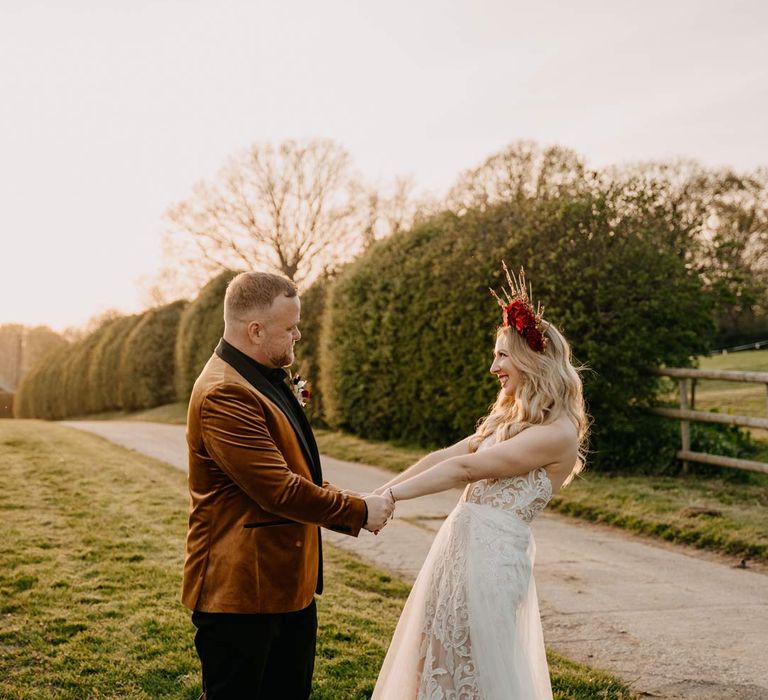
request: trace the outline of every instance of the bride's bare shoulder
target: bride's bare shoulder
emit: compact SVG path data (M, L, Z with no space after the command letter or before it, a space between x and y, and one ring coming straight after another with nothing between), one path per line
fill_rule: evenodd
M526 430L534 431L539 439L553 440L561 444L566 445L570 443L576 443L578 440L578 433L576 427L570 419L565 416L562 416L549 423L532 426Z
M578 440L578 432L576 426L573 421L566 416L561 416L550 424L551 427L565 438L568 438L574 440Z

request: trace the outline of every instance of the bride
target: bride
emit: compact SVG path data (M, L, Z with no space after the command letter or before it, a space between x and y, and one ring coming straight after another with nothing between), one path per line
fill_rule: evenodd
M536 546L528 523L581 470L588 427L579 375L571 362L569 345L561 333L543 318L543 308L533 308L522 270L517 278L503 265L510 288L495 296L503 310L503 325L498 329L491 371L501 382L498 398L473 435L448 448L431 453L377 490L398 502L466 485L463 495L438 532L404 608L375 686L372 700L551 700L552 696L532 568Z

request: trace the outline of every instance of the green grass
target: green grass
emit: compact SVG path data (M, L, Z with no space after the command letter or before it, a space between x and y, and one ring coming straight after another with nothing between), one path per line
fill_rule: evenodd
M0 420L0 508L3 531L0 555L0 697L14 700L87 698L194 699L200 694L199 671L189 614L178 602L188 502L186 475L165 464L124 449L95 436L46 422ZM326 592L318 601L320 629L313 699L368 698L408 590L408 585L329 545L326 549ZM614 678L550 654L554 696L560 700L627 699L634 696Z
M768 349L760 350L743 351L731 353L700 357L700 368L705 369L730 370L747 371L768 371Z
M768 562L768 475L742 474L737 481L732 477L705 477L694 475L672 477L642 476L613 476L587 470L579 479L553 499L550 507L564 514L615 526L645 535L737 556ZM400 471L424 455L427 451L371 441L345 434L321 430L318 440L322 453L342 459L355 460L396 471ZM697 515L696 508L717 511L719 515Z
M351 434L321 429L313 429L320 452L342 460L378 466L393 471L398 472L417 461L427 453L424 449L416 446L401 445L389 442L370 441Z

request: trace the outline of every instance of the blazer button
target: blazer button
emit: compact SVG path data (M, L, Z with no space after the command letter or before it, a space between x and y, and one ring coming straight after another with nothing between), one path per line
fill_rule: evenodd
M296 541L295 544L296 547L302 547L302 541Z

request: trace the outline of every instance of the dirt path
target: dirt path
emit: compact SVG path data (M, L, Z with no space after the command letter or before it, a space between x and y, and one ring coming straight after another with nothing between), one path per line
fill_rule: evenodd
M614 672L645 697L720 700L768 700L768 576L754 571L738 569L705 555L660 544L619 531L544 513L533 524L538 550L535 572L547 645L569 657ZM414 580L437 529L458 498L458 491L399 504L397 517L378 538L364 533L357 539L330 532L323 534L327 540L407 579ZM106 422L70 422L66 424L101 435L116 443L186 469L184 427L150 423ZM392 474L374 467L344 462L323 456L324 477L340 486L367 492L389 479Z

